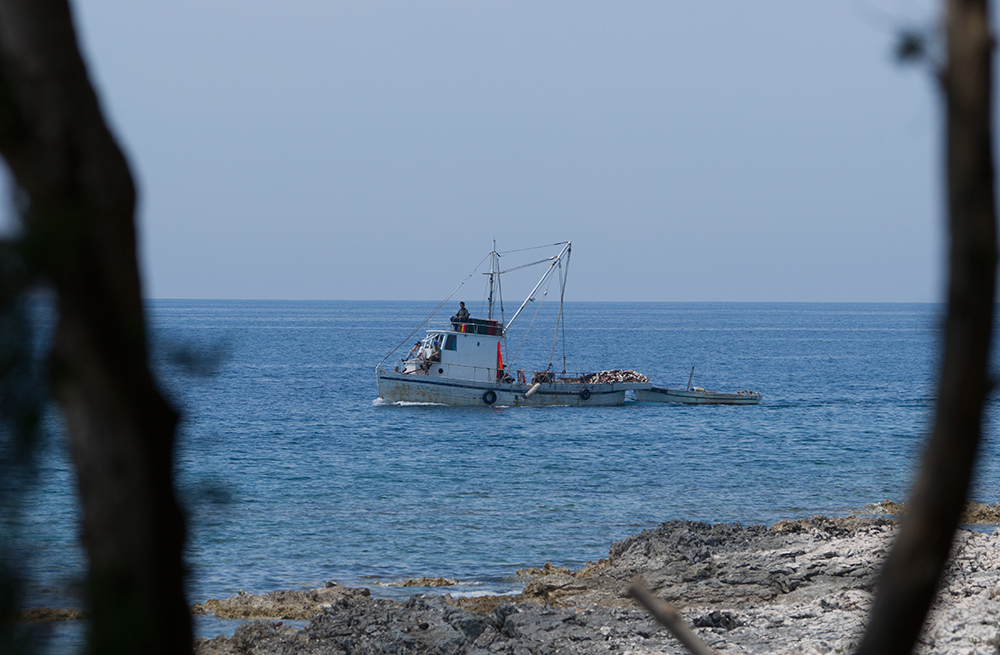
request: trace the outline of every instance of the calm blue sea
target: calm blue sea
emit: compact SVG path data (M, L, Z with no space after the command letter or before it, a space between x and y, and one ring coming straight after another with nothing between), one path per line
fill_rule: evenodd
M693 407L626 402L623 407L524 409L386 405L376 401L374 366L436 306L427 302L152 301L156 361L165 387L184 413L177 463L179 486L190 517L190 601L238 593L317 587L330 580L390 596L414 593L391 585L420 575L458 579L452 593L478 594L518 591L514 570L547 562L574 567L607 555L611 542L671 519L771 524L778 519L856 513L883 499L905 500L927 430L934 385L941 306L920 304L567 303L564 353L569 371L634 368L662 386L683 387L694 365L694 384L717 391L758 390L765 399L756 407ZM79 607L78 590L85 563L78 545L73 475L62 440L55 434L42 452L39 487L30 497L24 535L32 543L30 604ZM543 369L554 351L554 367L562 370L563 344L554 340L555 305L525 316L508 343L510 358L531 324L514 368ZM990 425L973 496L984 503L1000 501L1000 461L994 420ZM232 625L206 619L197 624L202 637L232 630Z

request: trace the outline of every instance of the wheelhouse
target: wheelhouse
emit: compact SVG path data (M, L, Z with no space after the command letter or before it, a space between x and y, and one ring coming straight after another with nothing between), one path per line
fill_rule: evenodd
M504 376L502 325L494 321L481 321L471 319L467 322L454 324L451 330L431 329L410 356L402 362L401 372L405 374L422 374L433 377L441 377L488 382L502 380Z

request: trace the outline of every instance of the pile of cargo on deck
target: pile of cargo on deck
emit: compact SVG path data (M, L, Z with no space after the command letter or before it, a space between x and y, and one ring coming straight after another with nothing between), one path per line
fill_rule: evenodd
M587 374L576 377L555 377L551 371L537 371L532 382L553 382L587 384L618 383L648 383L651 379L633 370L620 370L616 369Z

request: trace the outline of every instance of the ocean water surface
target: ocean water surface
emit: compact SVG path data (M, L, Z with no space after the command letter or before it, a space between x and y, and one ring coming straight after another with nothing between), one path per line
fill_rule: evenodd
M189 600L195 602L249 592L318 587L328 581L371 588L374 594L401 597L421 590L393 586L420 576L453 578L452 594L513 593L520 589L515 569L551 563L573 567L606 556L612 542L670 519L771 524L778 519L866 512L879 500L905 500L927 432L934 390L941 306L928 304L566 303L565 341L554 339L555 305L522 319L508 341L508 364L530 371L552 366L582 372L624 367L646 374L659 386L684 387L694 365L694 384L721 392L749 388L765 394L760 406L700 407L636 403L610 408L457 408L379 403L373 368L393 347L416 340L407 336L436 305L428 302L152 301L156 364L165 388L183 412L177 460L178 485L189 515ZM39 484L29 501L22 533L31 543L29 605L78 606L84 559L79 546L73 474L62 439L55 433L41 452ZM972 497L991 504L1000 500L995 401L991 401L990 419ZM236 623L199 618L199 636L231 631Z

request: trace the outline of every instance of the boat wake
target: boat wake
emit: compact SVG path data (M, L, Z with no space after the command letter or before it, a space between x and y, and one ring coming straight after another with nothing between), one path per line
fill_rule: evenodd
M442 403L407 401L388 401L382 398L377 398L372 401L373 406L440 406L445 405Z

